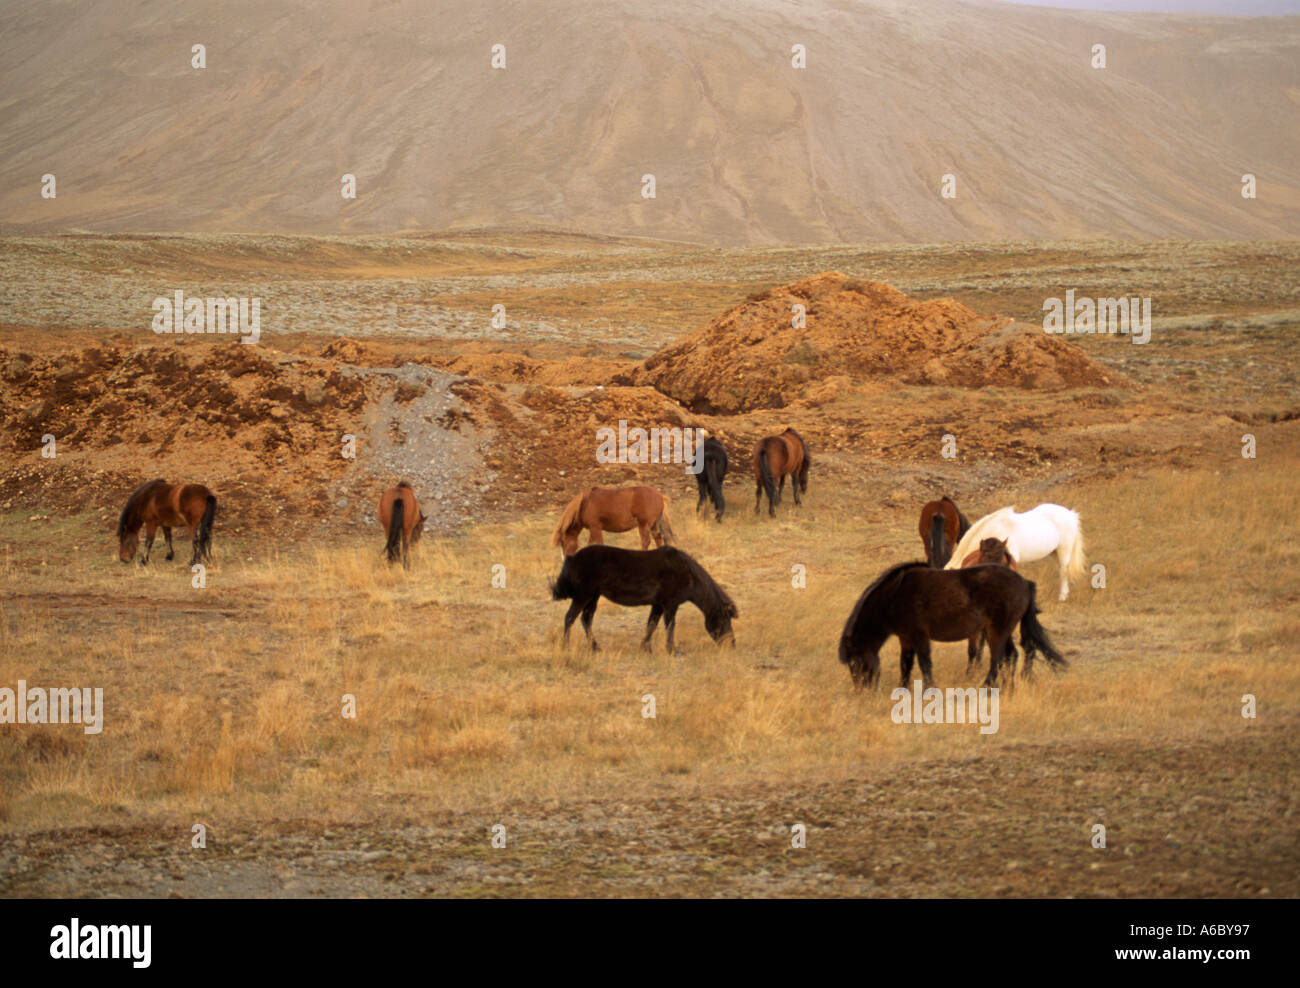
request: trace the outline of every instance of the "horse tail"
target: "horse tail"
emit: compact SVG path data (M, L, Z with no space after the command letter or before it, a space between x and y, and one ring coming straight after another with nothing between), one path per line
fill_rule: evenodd
M945 532L946 520L942 513L937 513L931 518L929 545L932 566L937 569L942 569L951 557L946 544Z
M394 500L387 534L386 549L387 560L391 563L397 562L401 556L401 544L404 527L404 517L405 511L404 500L399 494Z
M1072 582L1082 578L1086 571L1086 558L1084 541L1081 524L1076 515L1074 519L1074 537L1069 549L1069 555L1066 566L1067 579Z
M557 578L550 586L553 600L576 599L579 588L573 577L573 564L569 562L570 556L565 562Z
M196 553L211 562L211 537L217 502L215 495L208 493L206 497L206 506L199 523L196 542Z
M666 545L676 545L676 540L670 522L668 511L670 500L665 495L662 499L663 503L660 514L651 527L659 533Z
M1026 660L1035 651L1041 652L1050 664L1056 668L1064 668L1069 664L1053 645L1046 631L1036 618L1039 612L1036 602L1036 584L1032 581L1026 581L1029 585L1029 604L1020 622L1021 646L1025 650Z
M759 451L759 463L761 479L769 499L769 506L773 507L779 503L779 496L769 462L766 442L765 440Z
M579 518L583 501L590 491L584 491L571 500L564 510L552 538L552 546L561 546L563 542L563 537L566 532L575 525Z
M147 494L158 485L165 484L166 480L156 479L145 483L135 490L128 499L120 515L117 530L117 537L120 539L130 532L138 530L143 523L142 512L142 505Z

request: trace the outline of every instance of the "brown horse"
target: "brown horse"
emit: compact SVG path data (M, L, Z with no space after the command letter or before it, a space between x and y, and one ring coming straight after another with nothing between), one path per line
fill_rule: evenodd
M386 533L386 555L390 564L401 560L404 568L409 569L409 547L419 541L426 519L421 510L410 485L404 481L384 491L379 502L378 515L381 526Z
M201 560L211 561L211 535L217 499L206 486L199 484L172 485L159 478L142 485L129 498L120 515L117 530L119 541L119 559L128 564L135 556L139 539L138 534L143 526L146 532L144 553L140 561L141 567L147 563L157 528L162 527L167 549L166 560L174 559L171 531L172 527L185 525L191 527L193 547L191 567Z
M574 498L566 507L553 535L552 544L561 547L564 557L576 553L582 528L589 530L589 544L603 544L603 531L624 532L636 527L639 532L642 550L648 549L652 536L657 547L676 543L668 515L669 500L654 488L647 486L635 486L627 488L613 488L593 487Z
M1007 549L1007 539L1000 540L993 537L982 539L977 550L967 555L961 563L961 568L984 564L997 564L1006 565L1014 571L1018 571L1018 565Z
M963 559L961 565L962 569L979 565L991 564L1007 566L1013 571L1019 571L1016 562L1007 549L1007 540L989 537L981 540L978 548ZM983 630L978 634L968 639L968 675L974 667L978 665L983 647L988 637ZM1007 657L1010 663L1010 669L1014 673L1017 656L1014 645L1008 641L1007 650ZM1032 673L1032 654L1026 656L1025 667L1025 674L1028 679Z
M928 502L923 506L919 526L919 532L928 562L935 568L943 568L951 557L952 549L966 533L970 526L969 522L949 497L945 495L940 499Z
M801 493L806 493L811 458L803 439L791 428L787 428L781 435L766 437L756 444L753 454L753 469L756 480L756 494L755 513L759 513L763 492L767 493L769 504L769 515L775 517L775 506L779 504L787 475L792 478L791 486L796 506L801 504Z
M1039 650L1054 667L1067 666L1037 619L1036 585L1004 567L988 565L956 570L936 570L923 561L895 565L880 575L859 598L844 628L839 647L839 660L848 666L854 685L875 687L880 671L879 649L892 634L900 639L900 686L908 688L914 661L919 662L925 687L932 686L931 641L950 642L968 638L983 629L989 636L991 659L985 686L995 685L1015 627L1019 625L1027 669L1033 652Z

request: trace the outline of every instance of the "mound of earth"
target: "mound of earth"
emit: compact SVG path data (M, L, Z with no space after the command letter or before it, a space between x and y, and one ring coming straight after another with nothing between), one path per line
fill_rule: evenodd
M826 272L751 296L703 329L654 354L620 378L621 382L650 386L699 414L731 414L766 408L780 408L799 400L817 400L830 382L833 390L847 382L889 377L904 383L971 387L995 386L1037 389L1116 385L1118 376L1089 360L1079 347L1027 325L983 317L951 299L916 301L886 284L852 279L839 272ZM796 305L804 308L805 326L795 328Z

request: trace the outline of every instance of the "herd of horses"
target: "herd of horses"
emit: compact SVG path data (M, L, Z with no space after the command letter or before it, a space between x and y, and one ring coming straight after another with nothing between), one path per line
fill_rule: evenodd
M1067 665L1037 618L1036 585L1019 574L1021 565L1056 555L1062 602L1087 565L1078 513L1056 504L1042 504L1022 514L1007 506L970 523L947 495L922 506L918 529L926 559L889 566L860 595L842 631L838 654L856 687L875 687L880 675L880 649L891 636L899 638L901 685L907 687L916 662L926 687L932 686L931 642L968 642L968 675L988 644L990 665L984 685L995 686L1003 668L1014 678L1017 655L1013 634L1019 628L1024 675L1031 676L1034 656L1040 653L1054 669ZM551 541L564 555L561 571L551 586L552 599L571 601L562 626L564 643L579 616L591 650L598 649L591 627L599 598L628 607L651 607L641 647L648 651L660 619L664 622L669 652L675 652L676 615L682 604L691 603L703 613L708 634L717 644L733 644L737 605L697 560L678 548L669 517L669 500L653 487L639 485L622 488L591 487L572 499L563 510ZM118 521L119 557L125 563L135 557L140 529L145 529L144 566L157 529L161 527L172 560L171 527L189 525L194 536L191 565L209 559L216 497L200 484L174 485L155 479L131 493ZM757 442L751 456L757 514L766 494L769 515L774 517L789 477L796 507L807 490L811 458L804 440L792 428ZM409 566L410 547L420 540L426 518L410 485L404 481L383 492L378 508L388 562ZM710 436L702 444L697 513L708 501L720 523L726 508L723 485L729 463L725 448ZM626 532L637 529L640 551L603 545L604 532ZM578 548L582 530L588 531L588 545Z

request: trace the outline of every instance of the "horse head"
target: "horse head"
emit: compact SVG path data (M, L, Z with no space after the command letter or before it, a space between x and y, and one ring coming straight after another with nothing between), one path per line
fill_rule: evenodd
M130 563L136 554L139 539L138 530L124 533L120 538L119 555L120 561L124 563Z
M980 541L979 551L984 562L999 563L1005 563L1008 558L1006 540L989 537Z

